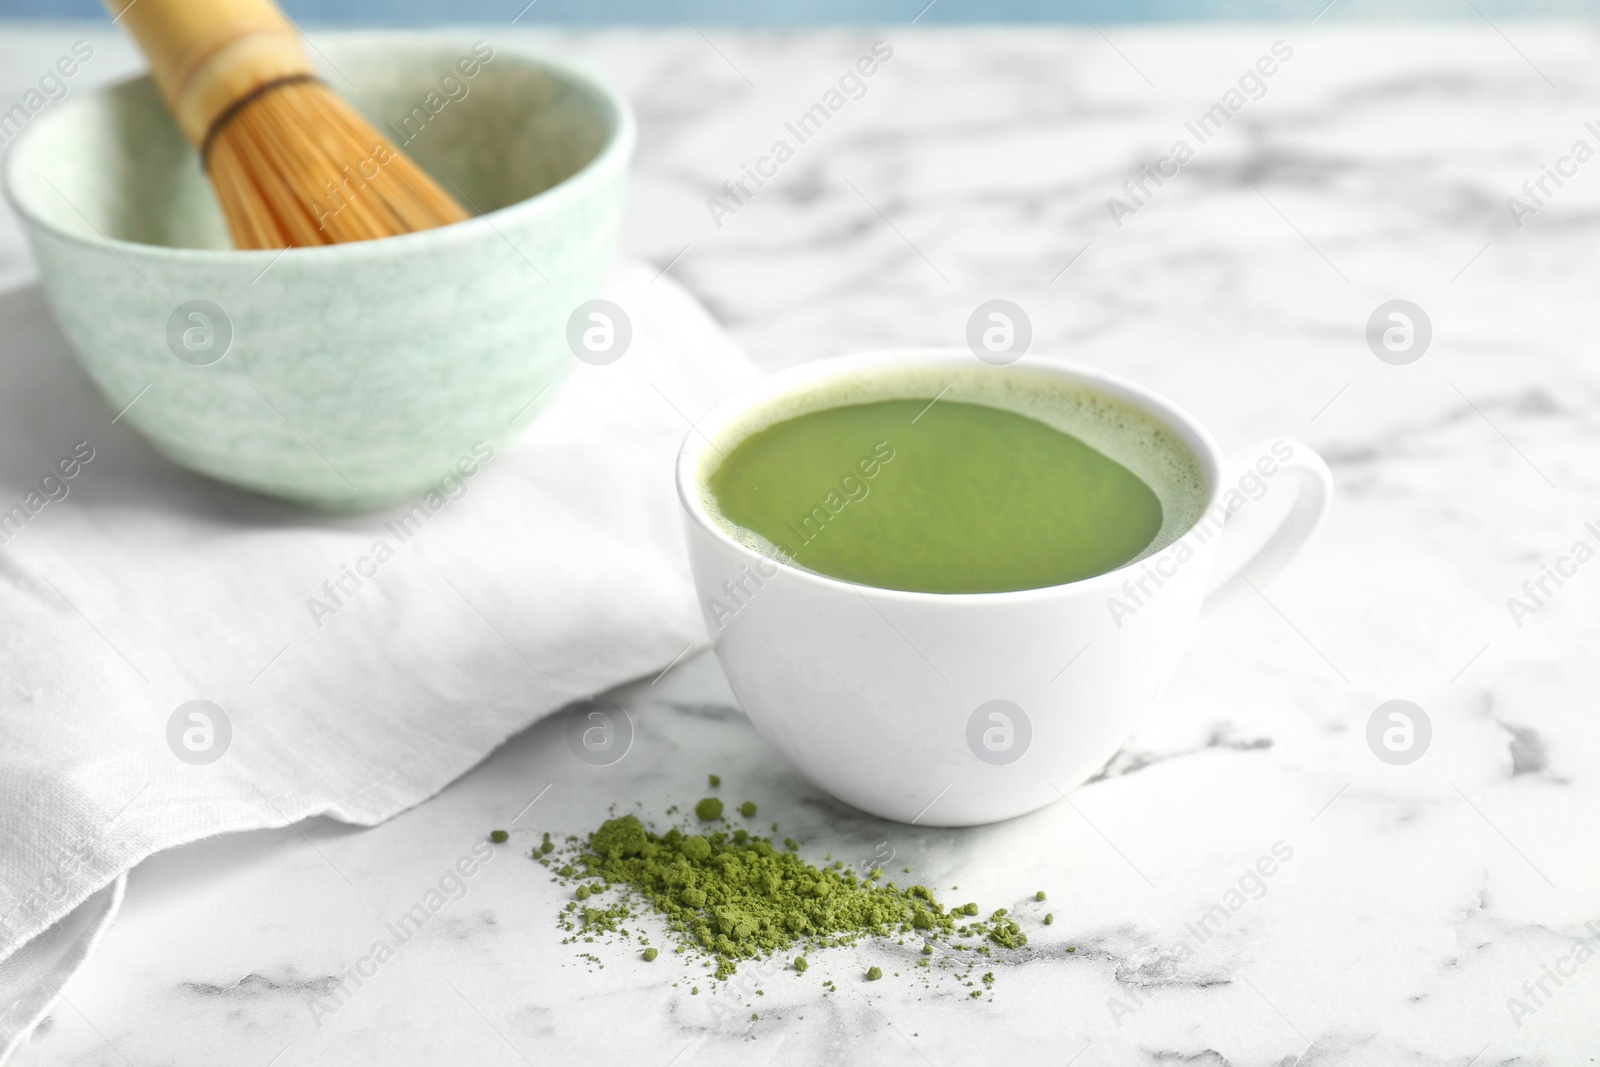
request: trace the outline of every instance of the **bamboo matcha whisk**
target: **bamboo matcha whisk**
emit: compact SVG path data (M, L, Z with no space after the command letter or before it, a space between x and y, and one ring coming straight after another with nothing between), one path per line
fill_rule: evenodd
M199 150L238 248L267 249L367 240L435 227L467 218L459 204L315 76L294 27L271 0L104 0L118 21L124 21L150 62L152 76L184 134Z

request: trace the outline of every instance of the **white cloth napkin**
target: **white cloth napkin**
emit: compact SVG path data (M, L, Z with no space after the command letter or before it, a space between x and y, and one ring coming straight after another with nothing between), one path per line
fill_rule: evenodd
M232 490L170 465L120 423L73 364L35 286L0 294L0 509L40 504L18 528L0 526L0 1060L35 1026L117 911L126 871L153 853L215 834L283 825L317 814L370 826L428 798L531 722L574 700L659 670L706 638L690 585L673 482L673 457L692 420L755 369L690 296L641 264L623 264L600 293L630 314L634 335L628 352L609 366L577 364L552 405L516 443L503 447L401 525L405 507L358 517L325 517ZM172 744L168 725L179 706L197 699L220 707L232 734L220 759L195 765L175 753L206 744L205 722L182 716ZM221 745L220 716L212 713L211 752Z

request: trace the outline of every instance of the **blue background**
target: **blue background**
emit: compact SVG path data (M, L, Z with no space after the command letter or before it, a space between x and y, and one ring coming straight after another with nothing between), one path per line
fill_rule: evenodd
M926 0L547 0L536 0L518 20L518 25L603 25L607 24L777 27L793 25L904 24L923 10ZM1261 20L1310 21L1327 0L959 0L938 0L920 17L919 25L1021 22L1057 22L1082 25L1087 19L1099 24L1174 21ZM528 0L279 0L291 16L306 24L415 25L508 22L522 11ZM1600 15L1600 0L1335 0L1324 20L1427 18L1479 20L1483 17ZM98 0L0 0L0 17L107 19Z

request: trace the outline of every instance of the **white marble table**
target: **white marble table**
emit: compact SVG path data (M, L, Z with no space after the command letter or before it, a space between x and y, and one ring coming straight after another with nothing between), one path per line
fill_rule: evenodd
M135 870L122 915L16 1065L625 1062L935 1063L1575 1064L1600 1045L1600 726L1600 615L1591 560L1519 619L1506 604L1582 541L1600 547L1597 331L1593 237L1600 214L1600 163L1579 168L1518 230L1504 202L1590 133L1600 53L1592 27L1472 21L1441 27L1306 25L1193 29L853 31L798 36L621 32L544 38L625 84L640 111L642 138L628 246L693 288L766 366L889 344L959 344L972 307L991 296L1015 300L1032 316L1036 344L1153 383L1208 422L1226 447L1289 433L1324 451L1341 485L1336 512L1311 552L1281 581L1207 627L1147 724L1103 776L1053 808L1003 825L954 832L885 824L841 808L802 781L756 738L706 655L614 695L640 724L634 750L609 769L578 763L554 720L530 729L436 799L368 832L325 822L197 844ZM1016 960L996 961L996 994L975 1002L955 985L860 981L863 967L904 958L874 945L819 954L803 980L787 972L690 997L682 968L593 945L602 969L558 941L560 893L514 837L425 928L330 1016L310 1007L488 828L515 825L578 832L618 808L696 798L711 771L807 845L853 862L884 855L989 906L1014 906L1044 887L1056 918ZM717 227L706 203L881 37L895 52L854 100ZM75 37L96 42L96 81L131 68L128 50L97 29L7 26L0 38L0 101L8 102ZM1369 314L1395 297L1425 308L1435 335L1422 359L1401 367L1379 361L1362 337ZM1380 762L1365 739L1369 715L1392 697L1416 701L1432 721L1432 746L1409 766ZM1294 53L1205 145L1185 129L1281 39ZM1105 202L1181 137L1195 156L1117 228ZM1278 841L1293 856L1199 942L1190 931ZM0 285L34 285L10 217L0 218Z

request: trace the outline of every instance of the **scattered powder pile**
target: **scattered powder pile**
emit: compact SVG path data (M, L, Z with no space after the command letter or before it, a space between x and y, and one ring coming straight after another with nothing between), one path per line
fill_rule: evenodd
M664 918L676 953L706 956L721 980L735 973L739 961L810 949L850 944L864 937L923 942L923 955L916 965L927 968L936 942L963 953L990 954L992 945L1011 951L1028 941L1020 925L1001 908L980 921L974 902L946 909L924 885L901 888L876 869L863 877L838 862L820 869L801 858L792 839L775 846L772 839L738 829L696 833L674 828L657 835L632 814L610 819L585 839L570 836L561 847L546 836L533 855L565 884L576 883L575 900L568 903L560 921L573 940L592 941L605 935L629 936L624 924L637 916L636 907L642 903ZM703 822L721 822L723 804L709 797L694 808ZM620 890L620 899L603 907L595 898L611 889ZM802 957L793 963L802 972L806 965Z

